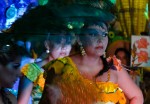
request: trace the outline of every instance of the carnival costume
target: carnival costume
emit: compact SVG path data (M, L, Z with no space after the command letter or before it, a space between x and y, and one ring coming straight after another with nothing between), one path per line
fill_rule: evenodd
M119 87L118 84L116 84L112 82L110 82L110 71L111 69L108 70L108 77L106 82L99 82L90 80L83 77L78 70L71 58L67 57L59 59L58 59L51 62L47 64L43 67L46 71L46 85L58 85L61 90L63 97L63 99L60 104L126 104L126 99L123 92ZM43 97L41 102L40 104L48 103L46 99L46 95L47 94L43 93ZM117 66L116 67L117 69Z
M34 63L29 63L31 64L26 64L21 70L22 74L28 78L28 79L34 83L33 89L31 93L32 99L33 104L38 104L39 101L42 95L43 87L44 89L45 79L43 77L43 71L38 65Z

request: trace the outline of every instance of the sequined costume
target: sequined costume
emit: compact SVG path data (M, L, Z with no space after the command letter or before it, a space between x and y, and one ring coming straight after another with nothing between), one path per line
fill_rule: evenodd
M61 90L63 95L63 99L61 102L61 104L126 104L126 99L123 92L122 91L117 84L114 83L109 81L109 77L110 71L106 72L108 73L108 81L106 82L98 82L87 79L82 76L79 72L76 66L73 61L68 57L64 57L66 58L58 59L45 65L44 68L46 71L46 84L54 85L58 85ZM40 102L40 104L48 104L45 92L47 90L44 90L42 98Z

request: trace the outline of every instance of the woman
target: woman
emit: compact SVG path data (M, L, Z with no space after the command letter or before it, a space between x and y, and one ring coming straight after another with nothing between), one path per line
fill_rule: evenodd
M20 47L13 43L7 44L3 44L5 43L1 44L0 45L0 74L0 104L17 104L17 100L15 96L9 92L6 88L12 88L14 84L17 80L17 78L21 75L20 73L19 66L20 68L21 55L24 55L23 48Z
M71 36L59 35L52 35L49 40L47 40L45 41L45 45L47 49L47 52L49 52L48 58L40 62L36 63L27 64L23 67L21 71L24 76L21 79L19 90L18 100L18 104L26 104L30 101L29 100L31 93L32 95L33 104L37 104L40 99L42 92L44 86L45 80L43 77L43 69L41 69L41 67L50 61L51 61L57 58L61 58L69 55L71 49L71 45L72 41L71 40Z
M130 54L128 50L124 48L118 48L115 50L115 54L117 58L121 60L122 64L128 66L130 65Z
M108 33L107 27L105 23L103 22L94 22L94 20L93 19L93 24L89 23L82 28L81 33L79 36L78 42L79 46L80 44L81 54L75 55L70 57L66 57L61 59L58 59L50 63L49 63L43 67L46 70L47 74L46 80L45 87L40 104L126 104L126 100L125 96L129 99L130 103L131 104L142 104L143 102L143 98L141 90L137 87L128 74L121 65L120 61L115 58L117 57L111 57L106 60L103 56L107 47L108 39L107 33Z

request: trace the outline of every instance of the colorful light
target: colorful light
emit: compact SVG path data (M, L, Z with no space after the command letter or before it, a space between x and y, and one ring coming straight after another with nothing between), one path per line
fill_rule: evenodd
M40 6L41 5L46 5L48 2L48 0L38 0Z

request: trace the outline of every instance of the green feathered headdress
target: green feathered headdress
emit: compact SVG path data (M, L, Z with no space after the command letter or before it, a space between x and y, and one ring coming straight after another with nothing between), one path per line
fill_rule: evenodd
M54 34L65 33L63 34L72 33L80 33L80 29L86 24L93 22L101 21L107 23L109 23L115 19L115 16L110 13L110 9L114 6L109 0L49 0L48 4L43 6L39 6L34 9L31 10L21 18L19 19L13 24L11 30L10 28L10 32L17 34L47 34L49 33Z
M51 9L53 13L57 16L61 18L65 21L65 24L64 24L68 29L72 30L76 30L81 28L86 24L93 22L97 22L99 21L103 22L108 23L112 22L115 18L115 16L110 12L114 6L109 0L49 0L49 3L45 6L47 6L47 8Z

